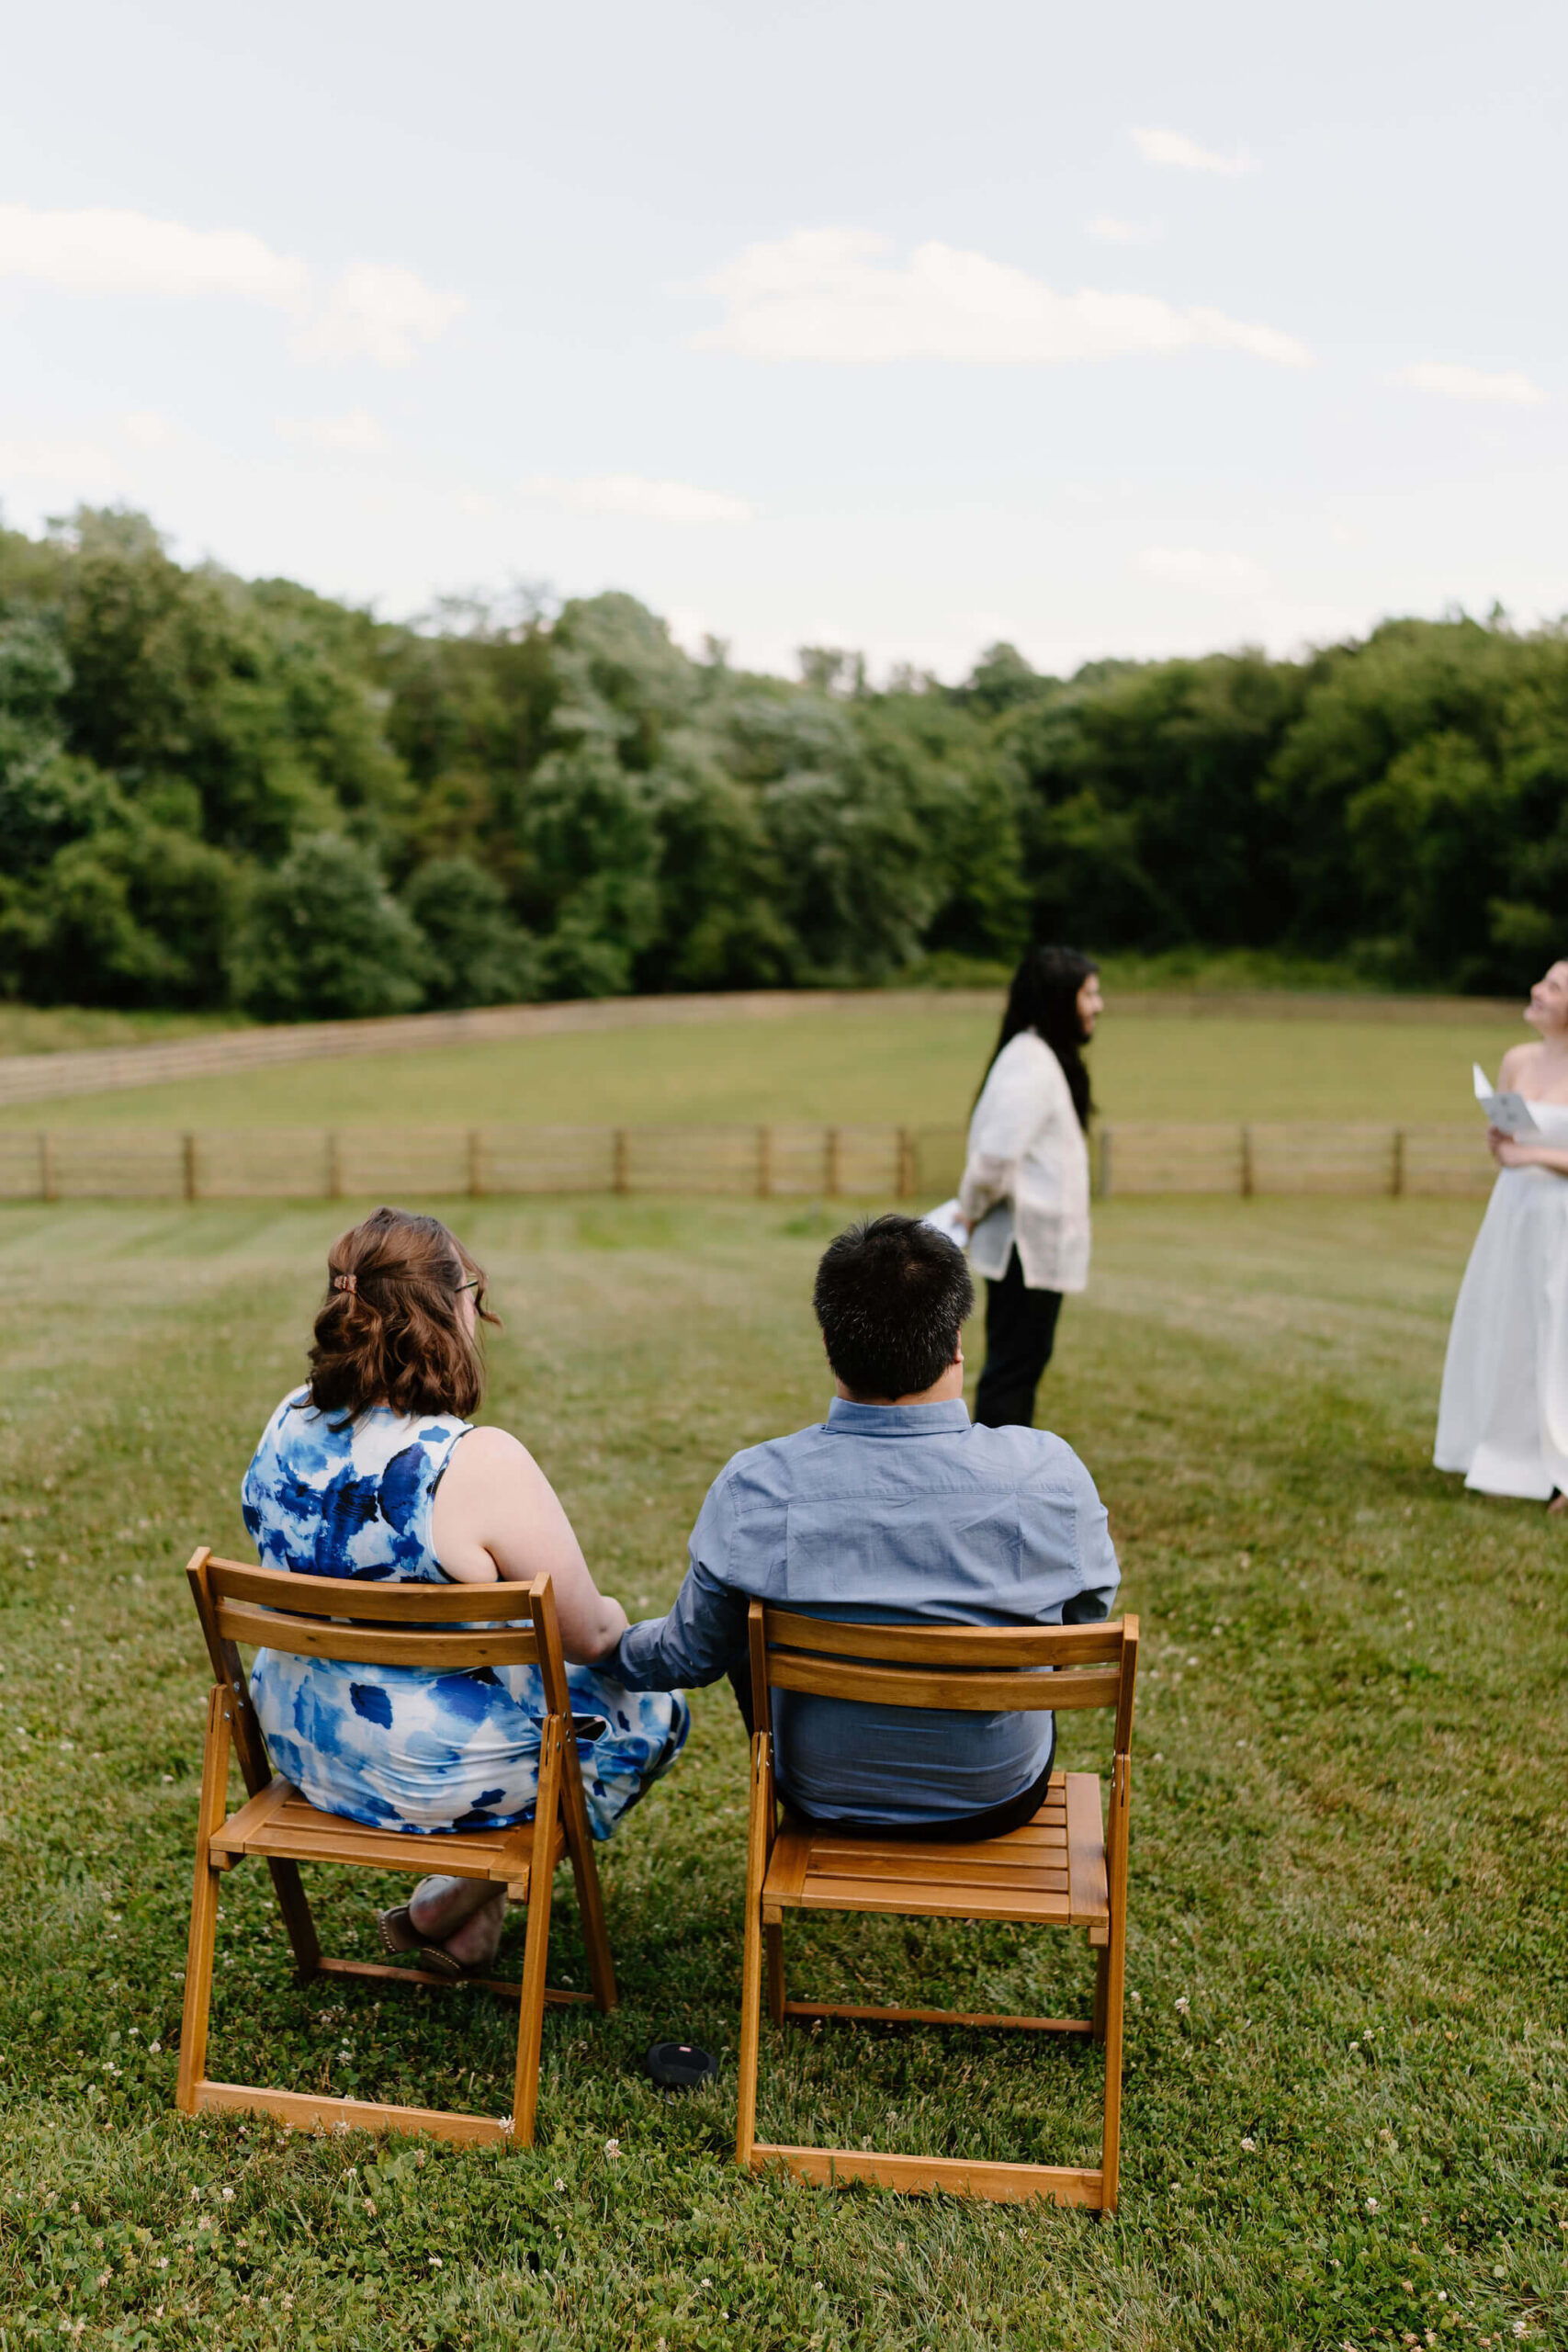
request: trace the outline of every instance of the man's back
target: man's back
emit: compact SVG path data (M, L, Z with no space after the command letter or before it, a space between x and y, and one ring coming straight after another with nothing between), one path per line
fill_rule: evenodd
M1062 1440L1030 1428L977 1429L961 1401L865 1404L838 1397L827 1421L736 1454L713 1485L691 1537L691 1572L670 1618L630 1629L610 1668L635 1688L708 1681L744 1659L746 1611L752 1598L831 1618L994 1625L1079 1622L1106 1616L1119 1578L1104 1511L1086 1468ZM985 1714L885 1707L781 1692L774 1699L780 1792L814 1818L897 1824L968 1817L1018 1798L1049 1764L1054 1725L1050 1714Z

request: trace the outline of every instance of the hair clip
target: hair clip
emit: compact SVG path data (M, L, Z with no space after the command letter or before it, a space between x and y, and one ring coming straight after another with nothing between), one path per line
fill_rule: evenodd
M333 1274L333 1290L355 1294L357 1288L356 1277L353 1272Z

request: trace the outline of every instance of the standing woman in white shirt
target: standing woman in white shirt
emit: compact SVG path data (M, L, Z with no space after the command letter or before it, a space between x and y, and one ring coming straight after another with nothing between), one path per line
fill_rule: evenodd
M958 1206L970 1229L969 1252L974 1269L987 1277L986 1361L978 1386L975 1419L982 1426L1032 1425L1038 1383L1050 1359L1063 1295L1086 1289L1089 1258L1089 1170L1086 1134L1093 1102L1081 1049L1091 1039L1103 1002L1095 962L1072 949L1046 944L1030 949L1015 974L996 1048L972 1115Z

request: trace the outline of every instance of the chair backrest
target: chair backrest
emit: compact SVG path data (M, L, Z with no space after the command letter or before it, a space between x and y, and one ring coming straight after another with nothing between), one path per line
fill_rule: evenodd
M1139 1633L1136 1615L1091 1624L1043 1627L976 1627L921 1624L877 1625L819 1618L753 1602L750 1611L750 1663L757 1723L768 1723L767 1690L784 1690L896 1706L991 1712L1109 1708L1116 1710L1114 1752L1125 1757L1130 1745Z
M485 1584L372 1581L302 1575L215 1557L203 1548L188 1563L187 1575L219 1679L248 1699L248 1681L239 1662L238 1644L355 1664L416 1667L455 1672L513 1665L538 1665L549 1712L569 1715L570 1705L551 1581L546 1575L526 1587L512 1581Z

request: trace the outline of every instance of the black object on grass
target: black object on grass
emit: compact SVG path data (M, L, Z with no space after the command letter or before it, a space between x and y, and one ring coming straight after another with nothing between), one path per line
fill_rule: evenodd
M698 2087L717 2076L717 2063L714 2056L700 2046L682 2042L662 2041L650 2045L645 2055L645 2064L651 2080L663 2089L689 2089Z

